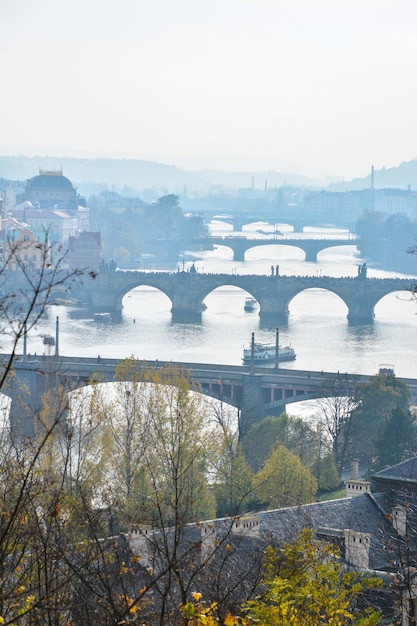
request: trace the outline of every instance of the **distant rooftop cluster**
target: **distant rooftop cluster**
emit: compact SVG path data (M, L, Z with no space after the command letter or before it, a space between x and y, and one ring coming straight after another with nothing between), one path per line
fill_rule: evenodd
M0 202L0 236L2 244L2 258L0 262L4 264L7 242L11 242L18 247L24 246L24 253L20 260L27 263L28 267L36 267L38 262L37 246L44 242L47 234L49 245L60 245L64 251L66 264L71 268L87 268L97 270L101 259L101 242L100 233L89 231L89 209L85 199L80 196L70 180L63 173L62 169L54 170L40 169L38 174L29 179L23 184L10 184L6 187L3 198ZM9 269L15 267L16 263L9 263Z

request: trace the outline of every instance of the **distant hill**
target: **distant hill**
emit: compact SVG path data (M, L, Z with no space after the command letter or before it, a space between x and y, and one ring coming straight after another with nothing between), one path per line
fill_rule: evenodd
M61 170L83 194L95 192L94 187L114 189L118 191L138 191L149 188L160 189L162 193L175 191L184 186L199 187L205 184L193 173L188 173L173 166L157 163L132 159L85 158L53 157L37 156L33 157L19 156L0 156L0 177L12 180L26 180L38 174L40 169L47 170Z
M0 156L0 178L24 181L39 173L39 169L48 170L63 170L64 175L69 178L82 194L88 195L106 187L129 195L151 189L161 193L175 193L182 194L186 189L188 194L206 193L213 188L250 188L253 182L257 188L280 186L284 184L312 187L322 185L313 179L296 173L269 171L255 173L248 171L239 172L215 170L203 170L193 171L166 164L135 159L89 158L56 157L42 156L28 157L23 156Z
M332 182L314 179L298 173L271 171L256 172L246 171L226 171L211 169L192 171L161 163L136 159L90 158L57 157L43 156L28 157L23 156L0 156L0 178L23 181L37 175L40 169L49 170L63 170L64 175L70 179L82 195L88 196L106 189L110 189L127 196L139 195L147 200L169 193L192 196L229 189L250 188L253 184L256 189L279 187L283 185L290 185L309 188L323 188L334 191L344 191L367 188L371 183L370 176L349 181ZM377 188L393 187L417 189L417 159L402 163L395 168L376 170L374 174L374 183Z
M399 166L387 169L383 168L374 172L374 186L377 188L400 188L405 189L409 187L413 190L417 190L417 158L413 159L414 160L402 162ZM364 178L355 178L350 181L336 182L332 183L328 186L328 190L335 191L347 191L368 188L371 186L371 175Z

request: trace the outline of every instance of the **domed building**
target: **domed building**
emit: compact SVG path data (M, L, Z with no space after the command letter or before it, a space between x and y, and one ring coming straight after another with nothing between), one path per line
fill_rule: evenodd
M66 211L78 211L78 198L77 191L68 178L63 175L62 170L47 171L41 170L39 175L35 176L28 180L25 191L25 198L40 208L58 209Z
M84 199L79 196L76 189L68 178L64 176L62 170L41 170L38 174L27 181L24 194L19 203L12 212L19 218L28 223L35 229L44 228L50 228L59 222L63 222L58 230L56 226L52 229L60 232L58 241L65 241L75 233L89 230L89 210Z

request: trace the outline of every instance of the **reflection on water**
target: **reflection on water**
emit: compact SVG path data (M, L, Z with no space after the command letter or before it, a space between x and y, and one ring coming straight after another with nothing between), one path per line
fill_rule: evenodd
M54 334L56 316L60 317L60 353L67 356L136 357L150 360L216 363L237 365L241 363L243 345L250 341L251 333L255 331L256 341L275 341L275 327L260 322L258 312L245 312L243 306L247 293L232 286L217 288L205 298L206 308L198 324L172 323L170 300L163 294L149 287L138 287L124 297L122 321L106 325L95 324L92 319L82 319L77 311L62 307L51 307L47 319L41 321L28 338L28 352L43 353L42 336L47 333ZM373 325L352 326L347 319L347 307L335 294L319 289L310 289L296 296L290 303L288 323L280 328L281 343L292 345L297 353L297 361L284 364L288 369L327 370L364 374L376 373L379 363L394 363L397 375L407 377L417 377L415 361L416 303L404 293L386 295L375 308L375 321ZM244 262L234 262L231 250L221 246L214 251L204 251L193 258L198 271L237 274L270 274L271 265L279 265L281 275L302 275L357 276L357 265L362 262L353 246L327 249L320 253L317 263L305 263L303 251L295 248L272 245L247 250ZM398 274L376 270L370 267L367 276L390 277ZM251 225L255 229L260 225Z

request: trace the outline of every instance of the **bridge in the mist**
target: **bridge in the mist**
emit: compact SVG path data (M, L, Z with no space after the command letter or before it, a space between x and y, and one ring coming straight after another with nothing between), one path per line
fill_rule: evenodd
M166 295L170 300L172 305L171 310L174 321L199 321L205 308L204 299L214 290L223 286L233 286L242 289L258 301L260 317L278 326L286 323L289 311L289 304L294 297L308 289L322 289L334 293L345 303L348 310L347 317L350 323L372 323L374 318L374 308L383 297L393 292L404 291L409 293L414 289L415 280L394 278L366 278L366 271L355 277L305 276L258 275L218 274L179 271L175 272L116 271L99 273L88 289L89 305L94 312L109 312L115 321L121 317L123 297L134 288L142 286L154 287Z
M233 250L233 260L241 262L245 260L245 252L250 249L260 246L270 245L287 246L295 247L304 251L305 255L305 261L310 262L317 262L317 256L320 251L333 247L346 246L356 246L356 238L298 238L283 236L276 236L269 238L251 238L234 236L216 237L213 236L205 240L213 246L224 246Z
M216 246L224 246L230 248L233 252L233 260L240 262L245 261L245 252L250 249L265 245L286 246L295 247L305 252L305 261L310 262L317 262L317 256L320 251L333 247L346 246L356 246L356 238L352 236L348 238L299 238L280 235L273 235L268 238L252 238L244 236L226 236L222 237L218 236L204 237L196 239L184 239L172 240L150 239L144 241L145 248L150 252L166 255L170 258L177 259L180 252L198 247L201 249L211 249Z
M196 382L203 393L238 408L240 433L244 433L254 423L271 414L279 415L289 403L333 395L337 389L340 395L349 395L357 383L369 380L369 376L344 374L337 372L321 372L290 369L278 367L239 366L198 363L139 361L137 373L145 378L149 371L167 367L175 367L185 372ZM11 421L15 428L29 435L33 433L33 425L42 410L44 393L52 392L49 402L57 399L65 406L68 393L90 384L113 382L117 380L116 369L125 359L66 357L58 354L33 357L24 354L13 359L13 376L2 392L11 397ZM402 379L409 387L413 397L417 399L417 379ZM2 354L0 360L4 367L10 360L10 355Z
M198 212L207 224L214 220L223 222L232 226L234 231L241 231L244 226L253 223L261 222L273 225L280 224L286 224L293 227L295 232L302 233L305 227L319 227L328 226L328 215L326 223L321 211L307 213L305 207L301 206L297 207L292 207L291 211L287 210L286 212L269 203L269 205L264 205L261 209L255 210L252 208L239 208L223 211L219 208L205 207L200 207ZM333 211L331 216L332 222L332 227L339 228L349 228L352 224L352 220L356 220L363 211L361 210L356 217L351 210L348 221L345 211L339 215Z

